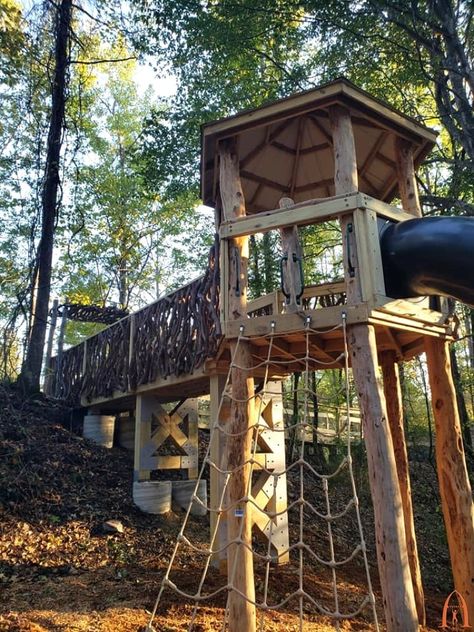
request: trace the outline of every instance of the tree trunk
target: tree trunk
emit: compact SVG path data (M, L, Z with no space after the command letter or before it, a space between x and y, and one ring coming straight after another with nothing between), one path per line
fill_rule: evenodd
M54 235L58 200L60 155L65 112L65 94L67 81L68 53L72 7L72 0L62 0L57 10L55 33L55 66L51 98L51 112L47 146L46 163L42 195L41 236L37 251L37 287L32 289L32 300L31 327L29 335L27 354L22 369L19 380L23 388L28 391L38 391L40 387L40 380L49 309Z
M462 381L454 345L450 345L450 356L453 380L456 394L456 398L459 412L462 434L464 443L472 451L472 440L470 430L469 418L464 395Z

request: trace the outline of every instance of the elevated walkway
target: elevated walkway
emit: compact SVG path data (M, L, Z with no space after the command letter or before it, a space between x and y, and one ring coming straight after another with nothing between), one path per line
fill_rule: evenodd
M126 317L51 360L50 393L76 406L98 407L105 413L133 409L136 395L140 393L154 394L162 403L208 394L210 375L227 374L230 360L229 342L242 334L249 339L255 364L254 377L262 377L261 361L268 355L268 336L273 332L271 378L282 377L298 369L297 359L305 356L303 329L308 325L312 329L310 354L327 368L340 367L340 354L344 351L340 326L344 312L348 324L369 323L375 326L378 352L392 350L400 361L422 352L424 335L441 336L450 339L454 334L453 323L444 300L437 298L395 299L385 296L379 239L375 224L377 219L405 221L412 218L400 208L390 206L361 193L327 198L239 220L233 225L223 224L220 234L221 239L268 229L292 221L299 225L355 214L355 241L359 258L365 258L370 273L362 282L363 300L354 305L347 305L347 282L343 280L305 287L297 311L288 311L284 294L281 289L248 302L246 319L229 320L225 318L225 293L221 292L221 270L219 264L219 239L211 249L208 269L204 275L146 307ZM364 232L368 216L374 222L373 230Z

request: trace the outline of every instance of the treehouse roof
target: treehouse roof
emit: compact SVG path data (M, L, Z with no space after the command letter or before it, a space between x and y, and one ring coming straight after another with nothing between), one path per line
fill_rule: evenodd
M203 125L202 131L201 178L201 196L206 205L215 206L218 184L217 143L224 138L235 137L240 164L240 173L248 214L277 208L279 199L285 195L297 202L334 195L334 164L328 107L337 104L345 106L351 113L356 149L360 191L389 203L398 193L395 148L396 138L405 139L413 148L415 168L419 166L435 144L437 133L367 93L345 79L339 79L318 88L299 93L258 108L241 112L233 116Z

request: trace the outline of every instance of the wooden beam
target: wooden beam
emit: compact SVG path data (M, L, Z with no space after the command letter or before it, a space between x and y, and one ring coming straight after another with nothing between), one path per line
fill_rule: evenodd
M318 181L309 183L295 187L294 193L301 193L309 191L320 188L326 187L333 184L333 178L328 178L324 179Z
M375 159L380 149L388 136L388 132L382 130L382 132L377 139L374 145L359 170L359 177L365 174L365 173Z
M298 173L298 169L300 161L300 154L303 134L306 121L306 118L303 116L298 119L297 135L296 140L295 157L293 163L292 169L292 173L290 179L289 186L290 198L293 196L296 186L297 177ZM292 204L295 203L291 200Z
M278 334L301 331L302 325L302 318L297 314L287 314L283 315L278 315L264 316L252 319L243 319L239 321L226 321L225 326L225 334L227 338L238 338L240 327L244 325L244 335L249 336L265 336L271 333L273 329ZM368 322L369 314L366 304L360 304L356 305L351 305L337 306L314 310L305 310L305 317L310 318L311 326L317 329L330 328L336 326L341 323L342 317L342 312L347 313L347 323L355 323Z
M407 552L400 492L392 443L386 421L387 415L385 399L378 371L375 331L373 325L361 324L348 327L348 341L353 373L362 413L370 482L374 508L378 566L384 601L387 632L418 632L418 623L410 572L406 564ZM349 193L358 190L357 162L351 118L348 110L340 106L332 106L329 111L333 142L335 169L335 194ZM340 221L343 238L344 261L348 306L361 302L360 275L369 272L361 269L357 259L357 250L353 235L349 230L350 216L343 216ZM347 243L352 238L351 249L352 264L350 266Z
M286 226L296 225L301 226L331 220L343 214L349 213L363 204L362 196L356 194L344 196L335 196L331 198L318 198L283 209L277 209L260 213L233 221L229 221L222 224L219 233L222 239L264 232Z
M398 187L403 209L417 217L421 217L422 214L414 165L413 151L412 144L403 139L397 138L395 143Z
M462 434L454 384L452 376L448 343L437 338L425 337L425 345L436 430L436 460L442 508L446 530L455 589L462 595L467 604L470 622L474 621L474 516L471 485L469 480L463 444Z
M393 445L402 502L408 558L419 624L426 626L426 616L421 571L416 539L409 467L407 448L405 439L402 397L397 359L395 352L389 351L381 353L381 363L388 419Z
M309 117L312 122L316 128L323 136L326 140L330 147L334 146L333 145L333 138L331 134L326 131L326 130L321 124L314 114L310 114Z
M283 184L245 170L241 170L240 174L242 178L244 178L272 189L279 191L280 193L284 193L287 189L286 185Z
M255 591L252 546L252 512L247 500L251 489L252 428L255 424L254 381L246 371L234 366L231 370L232 398L229 426L229 431L233 436L227 442L225 456L225 469L232 471L228 485L227 505L233 506L227 514L228 556L228 626L229 632L255 632L256 626ZM245 202L239 172L238 158L233 143L228 141L220 143L220 189L223 213L226 221L245 215ZM229 268L228 317L233 320L247 317L247 290L248 236L233 238L229 245L231 260ZM231 356L238 367L252 367L250 345L246 342L234 342L230 342Z
M381 152L379 150L376 154L376 158L381 162L387 166L393 169L397 168L396 167L396 162L391 159Z
M240 161L239 166L241 170L254 158L263 150L277 138L282 131L290 125L291 120L286 119L276 127L276 129L270 134L270 129L271 125L267 125L265 132L265 139L261 142L244 157Z
M156 405L156 401L154 397L150 395L138 395L136 399L135 420L134 467L134 481L140 481L149 480L150 476L150 472L148 468L142 467L142 453L145 446L151 435L151 425L153 410Z

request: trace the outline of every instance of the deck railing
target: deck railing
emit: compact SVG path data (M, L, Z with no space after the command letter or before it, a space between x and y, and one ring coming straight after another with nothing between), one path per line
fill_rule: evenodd
M218 239L210 250L207 270L204 275L153 303L119 321L81 343L63 352L60 357L53 357L49 368L51 378L48 382L48 394L74 405L103 398L110 398L115 392L124 393L135 390L140 386L151 383L160 378L191 373L216 354L221 336L221 326L219 318L219 264Z

